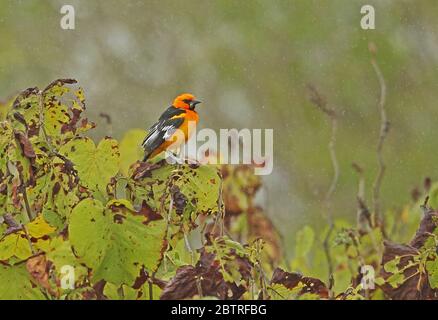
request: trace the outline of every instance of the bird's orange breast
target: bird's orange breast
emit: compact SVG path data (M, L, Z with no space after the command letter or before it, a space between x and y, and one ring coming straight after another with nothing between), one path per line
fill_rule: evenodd
M181 126L180 131L181 129L184 133L186 139L184 140L186 141L190 138L199 120L199 116L196 112L188 109L185 115L185 120ZM192 126L189 125L191 124Z

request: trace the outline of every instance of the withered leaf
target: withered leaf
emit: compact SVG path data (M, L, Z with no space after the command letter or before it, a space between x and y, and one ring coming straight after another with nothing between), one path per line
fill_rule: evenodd
M308 293L315 294L324 299L328 298L328 290L325 284L321 280L314 278L310 277L306 277L298 273L290 273L283 270L278 267L274 272L271 281L271 285L279 284L290 290L298 289L297 295L299 296Z
M53 81L42 91L45 92L46 92L53 88L53 87L58 86L62 86L66 84L73 84L77 83L77 80L73 79L58 79Z
M50 263L46 259L45 255L38 255L28 259L26 263L26 268L29 273L33 279L36 283L50 292L50 294L55 295L56 293L51 286L49 281Z
M420 277L421 274L413 275L418 272L418 265L414 265L406 269L401 275L405 280L402 284L395 288L388 281L393 274L384 270L386 268L382 268L381 275L386 280L382 287L382 289L389 298L396 300L408 300L430 297L430 288L427 282L427 277ZM384 249L382 261L383 266L390 261L402 256L398 265L398 269L404 268L412 261L412 257L418 254L418 250L411 246L392 243L388 241L384 241Z
M23 132L17 131L16 130L15 135L16 139L18 140L22 149L24 156L28 158L35 158L36 156L34 149L31 143L28 138Z
M172 300L189 299L195 296L210 296L225 300L234 300L239 299L246 290L243 286L233 283L225 281L220 270L220 266L215 259L215 255L207 252L201 249L201 257L195 267L188 265L180 267L177 271L175 276L167 283L162 292L160 299L165 300ZM249 263L242 258L236 257L239 260L241 268L239 271L249 277L249 273L248 269Z
M438 224L438 213L433 211L429 209L424 216L420 223L420 225L413 239L411 240L410 245L415 248L419 249L424 245L426 241L434 231Z
M431 210L427 210L413 239L409 245L397 244L387 241L384 242L384 250L382 260L381 276L386 280L382 288L387 297L396 300L433 299L438 299L438 290L432 289L428 281L427 270L423 270L419 257L423 247L434 231L437 225L438 213ZM396 273L389 272L393 270L385 270L385 265L391 262L395 261ZM390 281L395 275L401 279L395 285L391 285Z

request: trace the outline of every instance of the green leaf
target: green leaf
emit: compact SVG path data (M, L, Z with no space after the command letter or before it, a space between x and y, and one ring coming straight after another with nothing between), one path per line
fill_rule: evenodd
M18 231L18 232L7 235L0 242L0 260L7 260L12 257L16 257L20 260L24 260L28 258L32 255L32 252L29 241L24 231ZM29 237L32 241L32 246L36 248L45 248L49 241L44 237L54 232L55 228L52 227L45 222L42 216L38 216L36 219L26 225L26 229Z
M47 102L44 109L44 125L45 131L52 141L56 140L55 138L61 135L63 126L69 123L71 119L68 113L68 107L65 105L60 103L55 103L51 100L48 104Z
M142 159L144 155L144 151L141 146L141 144L146 135L146 131L142 129L133 129L126 132L124 136L120 142L120 169L123 174L127 177L130 166L136 161Z
M401 272L401 270L399 270L398 265L400 262L400 257L396 257L395 259L389 261L384 265L384 269L386 272L395 274Z
M435 258L434 260L426 262L426 268L428 275L430 287L434 289L438 288L438 258Z
M0 173L5 174L6 174L6 166L8 159L7 155L8 151L9 143L10 145L13 135L12 128L8 122L1 122L0 125Z
M387 281L393 288L397 288L402 284L404 283L406 279L403 273L395 273L387 279Z
M123 207L117 207L105 208L99 200L85 199L76 206L71 215L69 229L70 241L76 254L87 266L93 270L93 280L97 282L102 279L117 285L125 284L132 285L142 266L149 272L155 271L162 257L166 244L164 240L166 232L166 224L164 220L150 222L145 226L144 216L134 216L130 210Z
M41 300L45 298L41 291L31 282L31 279L24 265L11 266L13 267L2 265L0 263L0 300Z
M12 257L16 257L20 260L24 260L28 258L33 254L30 248L29 243L24 233L20 232L21 233L16 233L10 234L3 238L0 242L0 260L7 260Z
M60 149L60 152L70 159L73 163L75 168L78 172L81 183L95 192L100 198L105 199L106 197L106 188L110 181L119 171L119 157L118 144L116 140L109 138L104 138L96 147L94 142L89 138L76 138L69 142Z
M125 285L123 285L119 287L111 283L106 283L103 292L106 297L111 300L136 300L137 298L137 291L134 289Z
M73 253L70 242L67 240L65 240L61 237L57 237L52 239L49 246L46 254L47 260L51 262L53 266L55 275L58 279L62 278L63 274L61 273L64 266L70 266L74 268L74 272L76 287L80 285L85 280L88 275L88 271L86 267L80 264L80 262Z
M295 288L291 289L287 288L284 285L276 283L274 284L273 284L268 287L268 291L271 299L274 300L290 300L297 299L299 292L304 288L303 284L298 284Z
M14 107L10 109L7 118L13 128L24 132L27 131L29 136L38 136L40 127L40 104L39 106L40 99L37 93L39 89L35 88L33 89L28 89L24 91L19 95L14 103Z
M44 101L44 107L43 114L45 134L53 145L60 146L68 140L82 132L86 131L93 127L86 119L81 119L81 115L85 108L85 98L82 88L75 88L71 86L77 83L75 79L59 79L52 82L42 93Z

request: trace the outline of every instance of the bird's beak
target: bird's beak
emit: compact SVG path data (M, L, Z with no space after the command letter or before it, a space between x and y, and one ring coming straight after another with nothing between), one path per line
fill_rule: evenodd
M196 100L192 100L190 103L190 109L194 110L193 109L197 106L196 105L201 103L201 101Z

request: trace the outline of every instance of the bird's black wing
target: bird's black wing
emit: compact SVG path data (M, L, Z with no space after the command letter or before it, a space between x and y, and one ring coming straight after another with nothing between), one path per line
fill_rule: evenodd
M171 117L177 116L183 113L187 113L186 112L185 110L181 108L177 108L173 106L171 106L167 108L160 117L159 120L163 120L173 118Z
M180 115L186 111L184 110L173 107L169 107L160 117L158 122L153 125L149 130L148 133L143 142L142 145L145 150L146 155L151 153L163 143L166 139L170 138L177 129L181 126L184 121L184 117L180 117L172 119L174 117Z

